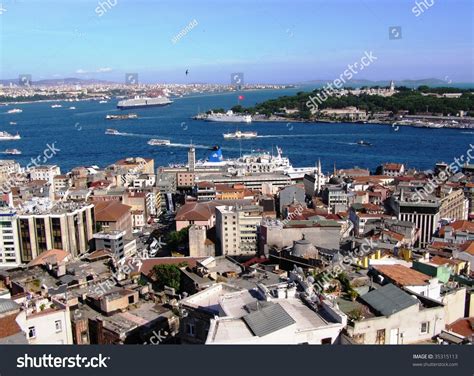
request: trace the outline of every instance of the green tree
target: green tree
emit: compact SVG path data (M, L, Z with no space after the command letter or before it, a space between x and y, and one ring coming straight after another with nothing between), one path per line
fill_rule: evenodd
M175 291L179 291L180 285L180 278L181 272L178 266L174 264L163 264L159 265L155 265L152 270L152 277L155 281L155 285L159 290L163 290L165 286L167 286L175 289Z

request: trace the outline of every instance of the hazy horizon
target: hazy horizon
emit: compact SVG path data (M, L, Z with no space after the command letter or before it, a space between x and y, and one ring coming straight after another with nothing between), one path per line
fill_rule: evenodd
M413 80L436 78L449 83L474 83L472 14L473 2L461 0L448 3L427 0L422 12L413 7L423 1L403 0L395 4L389 0L369 0L356 4L348 0L322 1L297 0L292 2L243 0L223 4L216 0L207 0L203 2L182 1L80 0L67 2L67 7L58 0L11 0L2 2L4 11L1 15L1 79L12 79L21 74L31 74L34 81L59 78L77 78L123 82L125 73L139 73L139 83L229 83L231 72L244 72L244 83L300 84L315 80L333 80L368 51L378 58L365 70L354 76L353 80ZM391 27L401 27L400 34L393 38L388 34Z

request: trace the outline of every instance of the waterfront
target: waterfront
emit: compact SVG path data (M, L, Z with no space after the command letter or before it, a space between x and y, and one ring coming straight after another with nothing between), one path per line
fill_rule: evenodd
M207 148L217 144L221 146L225 157L238 157L240 153L247 153L253 150L270 150L275 146L280 146L296 167L314 165L319 157L325 171L333 170L334 162L338 168L358 166L374 169L381 163L387 161L403 162L410 166L425 169L432 168L436 161L443 160L451 162L454 158L464 154L474 140L473 131L450 129L425 129L402 127L395 133L392 127L367 124L294 123L280 122L269 123L255 122L251 124L211 123L191 119L196 113L219 107L229 108L238 103L237 93L196 95L176 99L172 106L134 110L140 118L110 122L105 115L127 113L116 109L117 100L100 103L96 101L61 102L62 108L51 108L51 104L46 102L14 105L0 108L0 130L15 134L19 132L21 140L0 142L0 149L15 148L22 151L22 155L13 155L4 158L17 160L24 166L45 149L46 145L55 142L60 151L49 163L58 164L65 172L75 166L96 164L102 167L124 157L139 156L154 158L156 166L186 162L186 146L192 143L196 145L198 158L204 158L209 154ZM242 93L245 97L241 104L245 106L283 95L292 95L303 88L279 90L246 91ZM256 131L259 135L256 139L241 141L224 141L222 133L235 132L237 125L241 131ZM172 146L151 146L146 143L151 138L170 139ZM105 136L106 128L115 128L129 136ZM5 114L11 108L24 109L21 114ZM365 147L356 144L360 140L369 141L373 146Z

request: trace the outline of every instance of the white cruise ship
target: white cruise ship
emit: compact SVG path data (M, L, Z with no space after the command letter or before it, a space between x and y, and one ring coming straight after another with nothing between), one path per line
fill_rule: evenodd
M1 131L0 132L0 141L5 140L17 140L21 139L21 137L18 133L15 135L13 135L7 132Z
M230 110L225 113L216 113L212 112L209 114L201 114L195 117L195 119L208 121L212 122L216 122L247 123L251 123L252 119L251 115L245 114L237 114Z
M117 107L119 109L131 109L152 107L169 105L174 102L170 100L165 96L151 97L138 97L138 96L134 98L122 100L118 102Z

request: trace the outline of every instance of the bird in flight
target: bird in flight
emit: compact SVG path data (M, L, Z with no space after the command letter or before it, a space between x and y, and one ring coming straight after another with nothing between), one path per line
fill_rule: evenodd
M185 73L187 76L189 72L188 68Z

